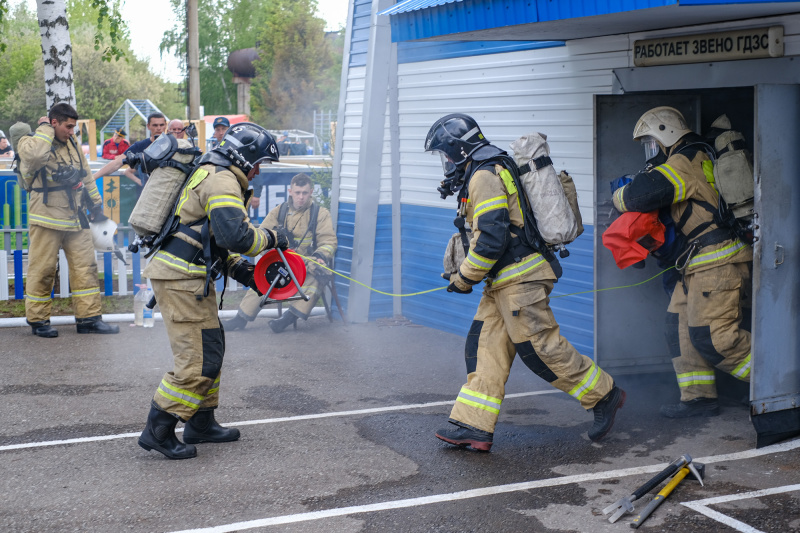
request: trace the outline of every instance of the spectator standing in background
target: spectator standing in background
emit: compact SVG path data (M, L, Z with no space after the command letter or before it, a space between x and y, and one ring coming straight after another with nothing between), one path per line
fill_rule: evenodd
M0 131L0 158L14 158L14 153L12 147L8 140L5 136L1 129Z
M172 135L179 139L183 139L185 136L185 131L183 121L179 119L174 119L169 122L167 132Z
M160 113L153 113L148 116L147 123L147 127L150 132L150 137L134 143L127 151L134 153L141 153L166 130L166 117ZM124 175L138 185L138 191L137 198L147 180L147 175L140 169L129 169L125 170Z
M104 142L102 149L102 159L112 160L126 151L130 146L130 145L125 138L126 134L125 129L115 130L115 131L111 139Z
M166 130L167 124L165 116L160 113L153 113L148 116L147 126L152 136L135 143L128 148L125 153L130 152L135 154L143 152L150 144ZM99 169L94 175L95 180L108 175L118 170L124 165L125 159L124 154L120 154L115 159ZM129 168L124 171L124 175L137 185L137 199L140 194L147 179L147 175L140 169L133 169Z
M212 124L214 131L212 137L212 149L216 147L222 139L230 127L230 121L225 117L220 116L220 117L215 118Z

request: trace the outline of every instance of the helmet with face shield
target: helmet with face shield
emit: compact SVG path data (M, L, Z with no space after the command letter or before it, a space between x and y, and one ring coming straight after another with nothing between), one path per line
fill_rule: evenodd
M463 185L465 169L471 154L482 146L489 144L474 119L466 114L456 113L441 118L432 125L426 137L425 144L425 151L438 152L442 164L443 172L445 178L438 189L443 199L458 192Z
M677 109L666 106L662 106L651 109L643 114L636 123L633 133L633 139L641 141L645 151L646 162L658 155L659 149L665 152L687 134L691 132L683 116Z

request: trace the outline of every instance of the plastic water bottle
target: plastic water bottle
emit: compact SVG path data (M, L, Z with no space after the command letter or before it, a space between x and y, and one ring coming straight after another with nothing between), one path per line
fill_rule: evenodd
M143 309L143 327L148 328L154 327L154 309L148 306L149 303L153 296L153 291L149 288L145 291L146 295L146 302Z
M133 301L134 317L134 326L143 326L143 309L148 301L147 296L147 286L144 284L136 286L140 289L139 290L134 297Z

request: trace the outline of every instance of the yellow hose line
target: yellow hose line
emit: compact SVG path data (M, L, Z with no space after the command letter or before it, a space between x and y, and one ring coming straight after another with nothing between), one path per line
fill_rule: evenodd
M423 291L406 294L398 294L385 292L371 287L361 282L336 271L324 265L321 265L315 261L316 265L336 275L346 279L364 287L374 292L391 297L406 297L420 295L439 291L447 288L447 286L440 287ZM645 280L634 284L615 287L596 289L571 293L555 296L551 296L551 299L561 298L569 296L612 290L631 288L645 284L655 279L670 270L676 267L672 266ZM296 254L304 259L314 261L314 259L304 256L301 254Z

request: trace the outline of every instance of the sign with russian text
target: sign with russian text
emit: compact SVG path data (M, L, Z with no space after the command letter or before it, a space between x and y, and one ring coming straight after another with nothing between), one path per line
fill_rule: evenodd
M648 66L750 59L777 57L782 57L784 53L784 31L782 26L772 26L765 28L759 28L704 34L635 41L633 49L635 67Z

